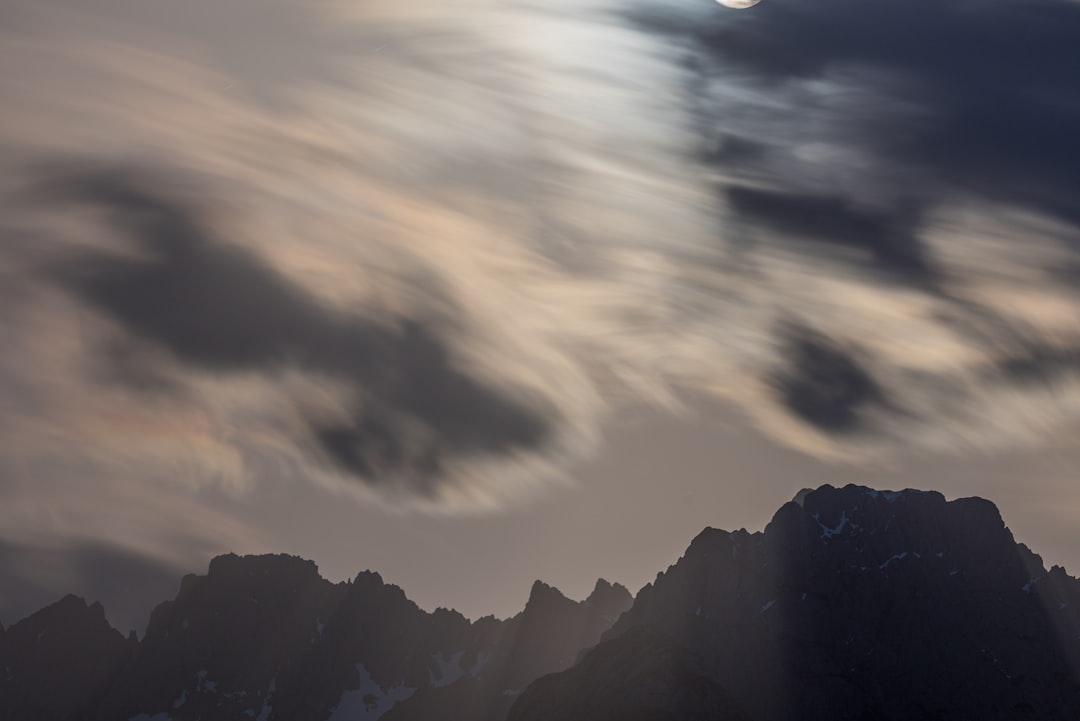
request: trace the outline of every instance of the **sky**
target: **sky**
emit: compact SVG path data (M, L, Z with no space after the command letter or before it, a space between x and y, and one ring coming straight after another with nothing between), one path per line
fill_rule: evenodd
M371 567L427 608L453 606L471 617L514 614L538 577L581 599L600 575L636 590L673 561L704 526L758 529L799 489L824 483L927 488L994 499L1014 533L1051 563L1079 569L1080 278L1080 5L1073 0L769 0L740 11L706 0L459 0L191 0L0 0L0 437L0 621L7 624L69 591L102 601L117 626L142 630L149 608L219 552L288 552L311 558L335 581Z

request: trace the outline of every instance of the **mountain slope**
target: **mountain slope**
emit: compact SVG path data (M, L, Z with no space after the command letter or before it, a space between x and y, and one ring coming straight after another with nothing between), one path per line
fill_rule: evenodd
M946 500L939 493L826 487L798 493L761 532L704 530L681 558L632 599L626 589L600 580L586 601L576 602L537 581L522 612L510 619L469 620L452 610L425 611L374 572L337 584L324 580L310 561L284 555L215 557L205 576L186 576L176 597L154 609L145 639L125 638L109 626L100 605L69 596L0 632L0 710L5 721L612 721L735 721L971 719L1080 719L1080 582L1056 567L1046 571L1040 558L1014 539L992 503L979 499Z
M541 721L545 719L558 719L562 721L751 721L725 688L706 674L698 656L666 636L651 631L646 627L634 627L612 640L605 641L587 653L579 664L570 670L540 678L529 687L513 707L513 717L519 721Z
M972 498L947 502L941 494L912 491L888 494L857 486L838 489L827 486L802 493L781 508L763 533L703 531L679 561L641 591L632 607L604 637L616 641L645 628L695 657L702 676L728 691L736 704L758 721L801 719L1080 719L1080 583L1057 568L1046 571L1038 557L1013 539L992 502ZM635 692L636 682L595 675L585 665L535 683L550 696L571 694L571 687L602 688L613 698ZM510 710L509 721L537 721L588 717L555 713L530 691ZM655 690L654 697L678 697L686 688L676 681Z
M88 605L81 599L70 595L16 623L0 636L0 707L4 718L25 721L65 720L79 718L84 709L96 703L124 664L129 661L134 651L135 640L126 641L120 633L109 625L101 604Z
M285 555L239 557L231 554L213 559L205 576L186 575L176 598L155 608L144 640L125 639L107 624L101 607L70 597L18 623L0 636L0 708L15 721L142 721L307 720L401 718L431 718L425 710L445 698L461 701L452 708L474 709L469 718L501 720L514 698L503 690L521 690L540 675L568 668L633 602L628 590L602 581L586 602L571 601L553 588L537 582L525 610L505 622L489 617L472 622L454 611L425 612L374 572L361 573L350 583L333 584L322 578L313 562Z

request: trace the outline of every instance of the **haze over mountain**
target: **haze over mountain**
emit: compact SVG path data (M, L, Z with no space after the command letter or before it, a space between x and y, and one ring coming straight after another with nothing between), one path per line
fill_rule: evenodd
M144 639L125 638L106 623L102 607L70 596L22 620L0 635L0 705L19 721L160 721L274 719L393 721L617 721L855 719L1075 719L1080 713L1080 582L1058 567L1046 570L1037 554L1015 541L992 502L973 497L949 501L934 491L883 492L860 486L820 487L782 506L762 532L703 530L680 559L632 598L625 588L600 580L586 601L575 602L538 580L523 611L507 621L487 617L472 622L452 610L425 612L371 571L339 585L322 580L314 563L290 556L215 557L206 576L185 576L177 597L156 607Z

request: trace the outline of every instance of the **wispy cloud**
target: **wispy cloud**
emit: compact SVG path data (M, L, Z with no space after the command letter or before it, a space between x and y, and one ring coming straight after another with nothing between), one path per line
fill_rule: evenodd
M781 442L834 458L861 459L912 446L954 451L992 444L1033 442L1080 412L1076 207L1067 191L1080 172L1073 135L1076 5L997 3L972 15L964 2L937 7L773 0L738 15L716 7L639 6L630 22L620 7L433 3L231 3L157 14L104 0L93 12L7 0L19 22L0 36L0 83L2 326L9 352L0 360L2 484L47 473L123 495L134 480L175 490L216 486L241 495L262 479L304 479L353 495L436 510L490 508L532 493L596 443L606 415L629 399L670 403L684 389L737 401ZM283 42L299 62L275 64Z

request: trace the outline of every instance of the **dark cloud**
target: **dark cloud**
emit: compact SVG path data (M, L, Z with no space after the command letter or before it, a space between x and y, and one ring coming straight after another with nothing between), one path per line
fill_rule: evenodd
M835 118L835 125L851 130L850 142L879 155L877 163L919 167L916 181L938 189L974 192L995 200L1023 204L1080 223L1080 212L1070 189L1080 186L1080 106L1074 100L1080 81L1080 5L1064 0L1001 0L913 3L896 0L868 3L857 0L777 0L738 17L718 14L692 25L635 12L637 23L686 42L695 58L689 67L707 77L750 75L759 88L771 86L777 92L793 83L825 79L867 85L873 92L892 99L905 115L899 119L881 105L861 109L857 117ZM768 139L779 148L791 143L790 137ZM794 107L776 112L802 113L807 109ZM696 81L694 93L706 86Z
M863 259L880 268L914 280L926 280L931 272L916 232L919 216L918 208L914 206L885 211L855 207L850 200L841 196L818 195L770 191L741 186L730 186L723 191L729 205L740 217L789 237L817 241L857 251Z
M1061 347L1034 346L1006 355L996 366L994 370L1018 385L1041 384L1051 388L1062 376L1074 374L1080 369L1080 347L1075 346Z
M696 136L696 160L720 178L722 190L717 210L729 232L734 219L741 250L764 257L779 246L809 260L805 273L865 288L838 302L839 292L818 309L817 326L844 338L863 313L855 297L872 295L883 274L907 283L877 295L910 298L913 303L861 328L878 336L873 357L853 356L843 344L797 333L783 342L780 362L791 366L772 381L786 410L811 425L848 441L864 410L889 397L916 421L927 414L969 419L959 408L980 406L992 394L1051 392L1076 378L1078 367L1069 339L1076 333L1063 322L1046 322L1037 315L1073 304L1073 284L1063 272L1080 255L1080 133L1080 41L1080 5L1064 0L946 0L934 3L846 0L773 0L743 14L639 5L630 11L632 25L681 49L686 122ZM962 371L946 366L925 372L932 344L965 350L973 365ZM771 290L781 313L805 310L792 304L793 292L775 286ZM1030 284L1037 273L1046 278L1041 288ZM930 309L925 326L916 305Z
M376 320L328 307L252 252L217 238L206 214L159 191L151 174L113 170L73 172L40 185L39 196L55 203L84 203L107 212L115 229L139 252L135 255L107 250L84 250L60 264L52 274L56 280L124 330L130 348L141 343L164 350L185 368L209 374L272 373L285 369L296 369L346 384L356 392L351 418L341 424L310 420L314 442L340 467L374 483L392 475L410 477L413 490L431 491L449 457L504 454L541 447L556 419L539 402L515 398L460 369L431 323L414 318ZM143 389L154 373L132 361L132 352L112 353L115 375Z
M69 593L82 596L89 602L101 602L111 623L125 633L130 630L142 633L154 605L174 595L179 585L180 576L194 569L180 569L169 564L116 547L100 543L86 542L71 547L48 547L16 543L0 540L0 616L6 627Z
M947 0L932 7L891 0L772 0L748 12L732 13L709 3L647 3L665 13L644 35L608 21L606 1L531 9L486 0L465 11L429 0L369 7L273 0L266 18L243 30L253 0L229 0L218 9L134 9L134 0L94 0L103 10L59 12L28 39L4 33L0 56L26 72L3 74L4 147L18 149L0 204L27 257L0 262L26 293L2 315L19 354L0 364L0 384L20 397L0 412L0 435L20 464L43 469L58 451L86 458L96 477L156 478L248 490L253 479L307 478L335 489L343 479L350 496L406 490L422 508L496 507L597 446L602 419L629 398L674 399L685 390L729 396L783 442L834 458L861 459L907 444L940 448L1027 441L1033 420L1048 427L1080 408L1062 389L1080 380L1068 359L1028 349L1062 347L1075 338L1073 279L1049 273L1073 253L1058 235L1072 214L1075 47L1067 44L1077 11L1061 4ZM36 206L15 195L24 161L94 157L94 162L54 173ZM294 19L304 66L267 65ZM293 105L253 103L244 83L271 86ZM213 176L212 186L178 192L170 183L189 172ZM48 283L22 269L55 252ZM798 318L810 331L774 333L783 318ZM133 164L168 176L108 168Z
M845 432L857 429L861 413L871 406L885 406L882 389L858 359L854 351L819 333L805 327L793 325L783 330L785 367L774 376L774 384L783 402L791 412L814 426L826 431Z

